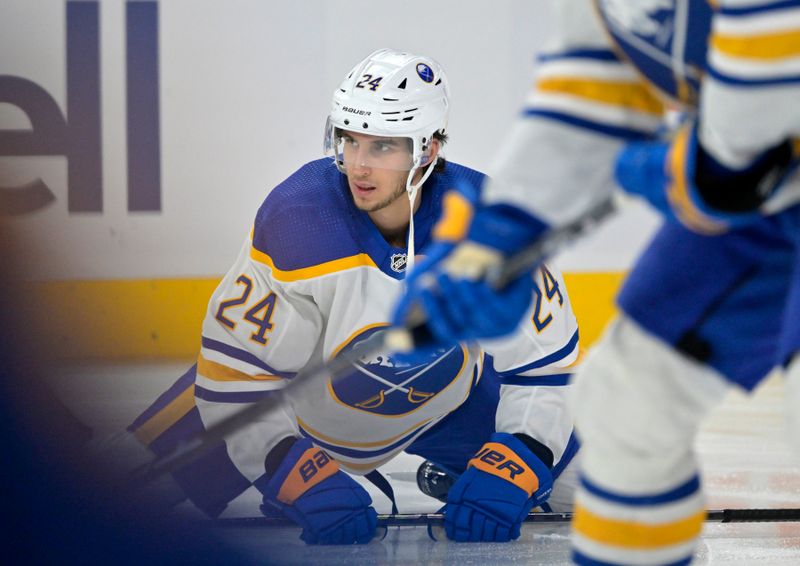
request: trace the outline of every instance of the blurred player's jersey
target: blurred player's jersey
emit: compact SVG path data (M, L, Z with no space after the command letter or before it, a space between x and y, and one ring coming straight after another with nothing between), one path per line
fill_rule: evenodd
M646 77L649 83L671 99L695 106L699 98L700 84L705 70L707 43L711 22L711 8L707 0L684 0L678 1L650 0L626 1L598 0L597 5L603 24L620 52Z
M501 147L485 192L487 200L513 203L555 226L568 222L605 199L615 190L614 171L615 156L625 143L659 138L668 133L676 110L701 117L699 130L703 146L720 162L733 169L747 167L757 155L787 139L800 137L800 118L795 110L800 94L800 4L792 1L618 0L558 0L551 3L556 19L551 39L537 61L535 85L526 100L522 115ZM789 198L800 182L797 172L782 191ZM768 207L772 212L788 205L777 197Z
M389 323L392 306L402 293L407 250L390 246L366 213L355 208L346 179L328 158L306 164L272 191L258 211L253 228L237 260L213 294L203 326L202 342L191 395L187 388L184 401L196 406L205 427L282 387L306 366L320 364L352 348ZM288 436L306 436L325 449L349 472L364 474L392 458L464 402L483 373L484 352L492 355L493 370L504 383L497 424L511 432L526 432L550 448L557 463L566 450L573 427L562 398L569 374L568 366L579 357L577 326L561 274L544 266L535 272L537 297L519 331L511 338L482 346L461 344L435 352L428 361L411 367L383 352L361 360L350 374L334 381L327 379L310 380L290 389L283 410L268 413L227 440L227 452L237 469L252 483L264 474L264 457L277 442ZM480 186L484 175L454 163L447 163L444 171L430 176L420 193L422 201L415 215L416 248L424 256L432 228L440 213L442 194L461 180ZM133 429L149 429L145 441L152 445L166 431L150 425L154 411ZM176 394L163 399L158 411L166 414L181 395ZM541 411L531 410L530 402L537 394L543 398Z

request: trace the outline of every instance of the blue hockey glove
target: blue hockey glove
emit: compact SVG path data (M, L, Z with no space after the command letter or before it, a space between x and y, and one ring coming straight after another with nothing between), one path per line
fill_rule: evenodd
M692 231L707 235L720 234L732 228L747 225L761 216L759 206L778 190L782 182L797 165L797 160L793 158L792 144L788 141L767 151L749 167L740 171L728 169L706 152L698 141L696 124L686 124L671 142L636 142L628 144L617 156L615 173L617 181L625 191L643 197L669 220L679 221Z
M550 470L522 441L508 433L494 433L490 439L470 461L467 469L450 489L445 510L445 530L449 539L464 542L504 542L519 538L521 524L532 508L545 502L552 491L553 479Z
M407 278L407 291L396 306L393 316L393 326L404 326L412 310L421 307L425 314L430 331L439 344L450 345L460 341L501 336L513 332L532 300L533 292L532 265L530 271L499 290L493 289L485 279L486 271L533 241L547 229L547 225L518 208L508 205L478 206L477 189L467 184L462 184L445 195L442 216L434 228L432 245L426 252L426 256Z
M313 446L310 440L303 438L294 443L268 482L262 508L265 515L269 515L269 506L276 507L286 516L303 528L300 538L308 544L366 544L374 537L377 524L377 515L371 504L371 498L361 486L338 468L338 464L324 451Z

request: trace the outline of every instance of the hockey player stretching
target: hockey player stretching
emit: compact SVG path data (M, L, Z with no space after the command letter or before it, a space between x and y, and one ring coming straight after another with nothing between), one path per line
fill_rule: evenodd
M569 466L577 449L565 400L569 370L579 355L577 327L560 273L543 266L517 286L525 296L521 308L537 297L515 333L482 349L476 342L444 344L413 365L400 363L385 353L363 360L344 379L311 381L292 389L284 406L227 438L225 444L173 475L192 501L212 517L221 513L229 502L253 484L263 493L264 512L281 512L303 527L302 538L309 543L366 543L375 535L376 515L367 492L347 474L367 474L403 451L420 455L458 478L448 493L446 531L455 540L502 541L518 538L521 521L533 507L569 510L577 475ZM169 450L181 438L279 390L307 365L335 357L390 323L391 307L402 292L406 271L416 251L424 255L431 244L433 223L440 216L445 190L460 184L480 185L482 174L441 158L449 107L447 79L439 65L429 58L380 49L355 66L335 92L325 134L327 157L307 164L270 192L256 215L253 229L237 260L209 301L198 363L129 428L157 454Z
M704 518L704 503L692 444L700 421L733 383L749 391L775 366L786 365L791 417L800 407L800 356L793 356L800 346L800 212L792 203L800 200L796 153L800 124L800 0L765 0L559 0L553 3L558 19L552 44L539 58L538 79L521 118L501 150L498 163L466 237L448 262L428 261L413 274L409 295L401 302L395 321L402 323L411 304L421 304L429 314L431 330L445 341L511 329L489 308L464 310L479 300L504 312L514 308L515 288L496 293L479 278L462 275L463 258L490 264L578 217L611 194L616 185L644 197L668 218L631 273L618 299L621 315L576 374L576 428L583 444L580 482L573 524L573 559L580 564L689 564ZM688 111L687 120L669 139L660 140L665 100ZM793 437L800 438L800 422L794 421ZM453 247L454 239L444 239L439 245Z

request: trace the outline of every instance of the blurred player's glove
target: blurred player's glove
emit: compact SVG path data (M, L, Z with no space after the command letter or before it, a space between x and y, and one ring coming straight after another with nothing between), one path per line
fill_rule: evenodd
M702 234L713 235L750 223L762 215L758 208L777 191L790 172L797 166L797 160L793 158L792 144L788 141L773 148L763 154L750 166L743 170L731 170L722 165L706 152L698 141L696 124L686 124L671 142L636 142L628 144L617 156L615 178L625 191L641 196L669 219L679 221L691 230Z
M518 208L508 205L478 206L478 189L465 183L445 194L442 216L434 228L432 245L426 252L426 256L407 278L407 291L395 308L392 325L404 327L412 310L421 307L426 316L428 326L434 338L441 344L449 345L460 341L501 336L513 331L532 300L533 282L530 271L499 290L494 289L484 280L488 269L498 265L507 257L533 241L547 229L547 225Z
M467 469L450 489L445 510L445 530L449 539L464 542L504 542L519 538L521 524L532 508L546 501L552 491L553 479L549 468L519 439L508 433L494 433L490 439L470 461Z
M296 440L268 482L262 511L269 516L269 506L276 507L286 516L303 527L301 539L310 544L366 544L374 537L377 523L377 515L371 504L371 498L361 486L338 468L337 463L324 451L313 446L309 439Z

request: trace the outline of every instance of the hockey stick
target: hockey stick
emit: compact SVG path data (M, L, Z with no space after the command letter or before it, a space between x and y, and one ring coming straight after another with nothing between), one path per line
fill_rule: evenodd
M736 509L708 510L704 522L725 523L800 522L800 508L770 509L761 509L746 508ZM440 513L431 513L427 514L378 514L377 523L379 527L402 526L439 526L444 524L444 515ZM215 519L212 523L217 526L228 527L297 527L298 525L290 520L279 517L243 517ZM573 517L573 512L556 513L532 512L525 518L524 523L569 523Z
M159 458L134 470L129 479L129 488L135 490L140 489L159 477L175 471L221 443L225 437L239 430L259 417L279 406L285 392L303 382L328 376L333 379L346 375L358 360L384 350L392 350L395 343L422 344L432 341L430 331L426 325L424 313L418 309L409 316L406 329L394 329L377 332L351 349L324 363L301 371L283 388L209 427L204 434L181 446L170 454ZM574 240L592 230L618 208L617 197L613 196L598 204L574 221L551 231L543 238L514 254L494 270L487 273L487 279L494 288L501 288Z

